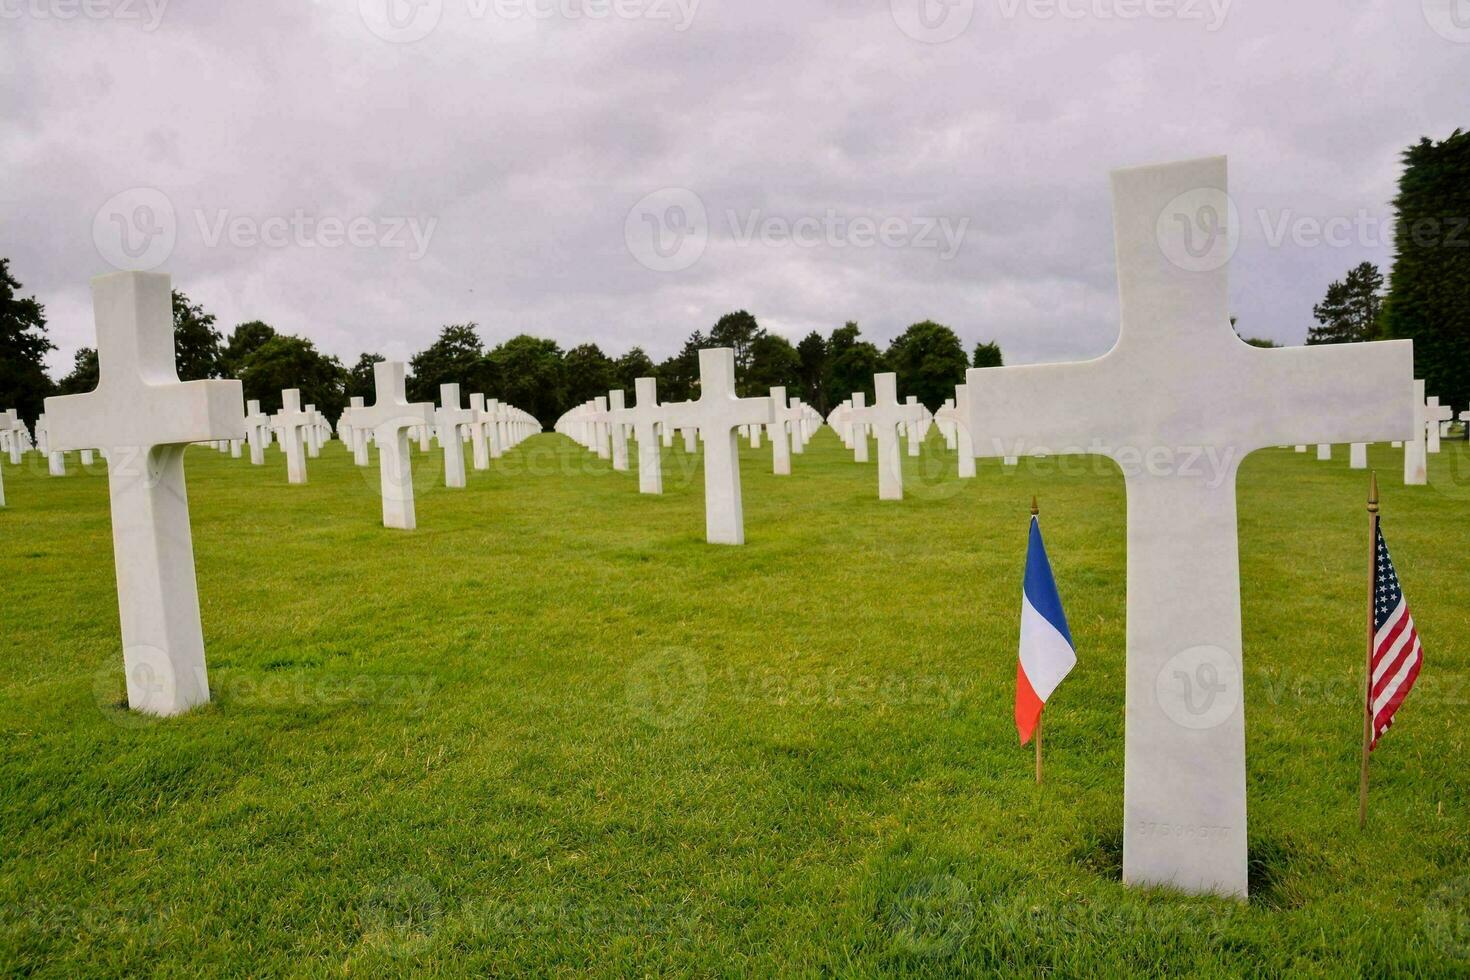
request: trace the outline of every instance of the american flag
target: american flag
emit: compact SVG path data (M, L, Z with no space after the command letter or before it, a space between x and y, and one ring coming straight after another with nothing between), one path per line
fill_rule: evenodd
M1372 749L1391 725L1395 714L1414 684L1423 664L1423 650L1380 527L1376 533L1376 563L1374 605L1374 628L1370 703L1372 716Z

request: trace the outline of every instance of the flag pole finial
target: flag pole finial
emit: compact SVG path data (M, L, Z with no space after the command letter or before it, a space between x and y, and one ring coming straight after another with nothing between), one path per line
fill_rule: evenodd
M1370 471L1370 485L1368 501L1368 509L1370 513L1377 513L1379 509L1379 497L1378 486L1376 478L1376 471Z
M1037 497L1033 494L1031 505L1031 514L1033 517L1038 516L1039 512Z

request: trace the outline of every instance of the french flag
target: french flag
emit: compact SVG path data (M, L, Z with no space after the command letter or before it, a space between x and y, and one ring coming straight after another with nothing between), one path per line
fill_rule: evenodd
M1028 742L1040 721L1043 708L1053 691L1076 663L1075 649L1045 550L1037 516L1033 511L1030 528L1023 592L1015 715L1016 724L1022 746Z

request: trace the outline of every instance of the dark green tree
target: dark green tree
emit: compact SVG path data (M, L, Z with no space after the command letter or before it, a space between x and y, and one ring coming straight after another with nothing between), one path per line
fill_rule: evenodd
M0 258L0 410L15 409L22 419L32 422L43 412L44 397L52 393L53 387L44 367L44 357L56 348L47 335L44 308L34 297L20 298L18 294L22 286L11 274L8 268L8 259Z
M722 316L710 331L707 347L729 347L734 349L737 379L745 374L750 368L754 344L765 334L753 315L742 309Z
M616 375L614 362L607 357L595 343L576 346L567 351L563 358L564 375L566 388L567 408L596 397L605 397L611 388L616 387ZM625 401L630 404L632 400L630 395L625 395Z
M926 320L911 325L892 342L886 354L887 368L897 374L900 397L912 395L931 410L937 410L947 398L953 396L955 386L964 382L965 369L969 366L962 343L951 328Z
M1308 345L1363 342L1376 339L1381 335L1380 318L1383 303L1382 290L1384 278L1373 263L1363 262L1348 272L1344 280L1331 283L1322 302L1314 306L1313 312L1318 324L1311 327L1306 341Z
M517 336L494 348L486 357L493 372L492 383L487 393L534 415L544 427L553 424L570 404L566 392L562 351L555 342L522 334Z
M628 394L629 404L633 403L633 394L636 388L636 379L640 377L656 377L655 365L643 349L635 346L614 363L614 386L623 388Z
M1425 138L1403 154L1405 166L1396 199L1396 252L1383 319L1389 336L1413 339L1416 376L1425 379L1427 392L1438 395L1443 403L1458 407L1470 405L1470 226L1470 134L1458 130L1438 144Z
M238 378L250 356L267 341L276 335L274 328L261 321L256 320L240 324L233 330L220 356L220 370L222 375L229 378Z
M57 393L65 395L87 393L96 390L99 378L99 364L97 351L93 348L83 347L75 353L73 370L57 384Z
M337 358L321 354L310 340L290 335L279 334L267 341L251 355L240 378L246 399L260 399L263 411L276 412L282 405L281 391L290 388L301 389L302 405L311 404L334 422L346 405L346 389L347 373Z
M699 375L698 350L715 345L707 341L701 332L696 330L690 336L679 353L660 363L657 369L660 397L660 402L676 402L689 400L698 397L697 384Z
M977 342L972 357L971 366L976 368L993 367L1003 366L1003 359L1001 349L997 342Z
M856 322L851 321L834 331L828 342L828 365L825 385L827 396L835 406L857 392L865 392L870 405L873 397L873 374L885 370L883 358L877 347L871 343L860 339L860 329Z
M485 392L492 375L487 366L483 345L477 333L477 324L471 323L446 325L434 343L411 358L407 394L410 401L439 403L441 384L458 383L461 387L462 404L468 393Z
M800 386L796 394L825 416L830 410L825 389L828 353L826 340L817 331L812 331L798 343L796 350L800 361Z
M176 366L180 381L201 380L220 376L221 360L221 334L215 327L215 317L204 310L201 304L193 304L185 294L178 290L173 290L172 295Z
M347 397L363 397L368 406L376 403L376 386L374 365L387 359L383 355L363 352L348 373L347 388Z
M750 365L744 375L738 378L737 391L743 396L758 396L768 394L772 387L785 386L789 397L800 397L801 361L796 349L789 341L779 335L763 332L751 345Z

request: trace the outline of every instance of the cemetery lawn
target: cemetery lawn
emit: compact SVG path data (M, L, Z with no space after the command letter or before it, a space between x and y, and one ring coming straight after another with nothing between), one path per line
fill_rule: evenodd
M705 545L700 469L679 447L665 453L665 496L640 497L635 473L615 473L559 435L536 436L457 492L437 487L439 454L416 455L419 531L381 528L376 468L360 472L338 442L309 463L310 485L289 488L277 449L262 469L197 446L186 463L213 703L174 721L149 720L125 712L106 485L97 473L48 479L39 455L3 470L9 509L0 510L0 663L0 973L30 975L780 974L1448 974L1470 970L1470 776L1465 718L1470 681L1470 454L1456 441L1431 460L1431 488L1403 488L1398 450L1372 448L1383 486L1384 529L1426 648L1426 672L1374 758L1370 830L1355 825L1367 565L1364 474L1283 449L1252 455L1240 477L1252 898L1246 905L1121 886L1125 527L1122 477L1104 460L981 461L978 479L958 482L934 432L923 461L907 460L908 500L879 503L874 464L854 464L825 428L786 479L771 476L769 449L743 451L747 546ZM1046 783L1039 789L1012 722L1021 575L1033 491L1080 660L1045 715Z

